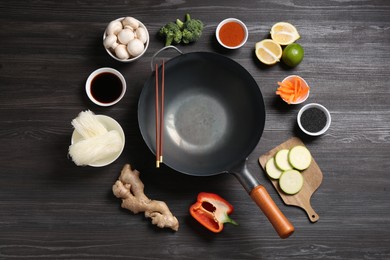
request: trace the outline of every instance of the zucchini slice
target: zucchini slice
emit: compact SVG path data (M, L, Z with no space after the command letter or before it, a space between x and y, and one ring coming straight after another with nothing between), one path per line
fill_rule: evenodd
M282 171L275 165L275 161L274 156L267 161L267 162L265 166L265 169L268 176L273 179L279 179L279 178L282 173Z
M288 155L288 160L291 165L296 169L301 170L301 171L306 169L310 166L312 159L311 153L310 152L306 147L299 145L290 149L290 151Z
M293 168L289 162L288 158L289 150L287 149L280 149L275 155L275 163L278 168L283 171L289 170Z
M297 193L302 189L304 180L302 175L299 171L295 170L289 170L283 172L279 179L279 186L283 192L287 193L285 194L293 195Z

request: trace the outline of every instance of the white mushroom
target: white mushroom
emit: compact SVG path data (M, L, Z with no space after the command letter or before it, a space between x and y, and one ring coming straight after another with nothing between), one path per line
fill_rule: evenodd
M124 29L120 31L118 35L118 39L120 43L124 44L128 44L128 42L130 42L133 38L134 40L134 32L130 29Z
M126 28L130 28L134 30L135 30L139 27L139 23L135 18L131 17L125 17L122 21L123 27Z
M126 45L119 44L115 49L115 53L116 57L122 60L125 60L129 58L130 56L127 50L126 49Z
M109 35L113 34L117 35L123 28L122 23L119 21L115 20L115 21L110 22L106 29L106 34Z
M111 49L115 49L118 45L117 41L117 37L113 34L106 36L103 42L104 47L108 49L111 48Z
M147 40L147 33L145 29L141 27L139 27L138 29L137 27L135 34L136 34L136 38L137 38L143 42L143 44L145 44Z
M127 48L128 53L132 56L135 57L139 55L143 52L144 48L144 45L141 40L137 39L133 39L128 43Z

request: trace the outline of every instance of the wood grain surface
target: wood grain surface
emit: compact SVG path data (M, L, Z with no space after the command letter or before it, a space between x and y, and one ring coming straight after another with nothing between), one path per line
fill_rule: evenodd
M0 259L390 259L389 157L390 153L390 2L384 0L286 1L176 0L116 1L98 0L68 1L22 1L1 0L0 8ZM248 159L248 167L266 188L276 203L295 226L295 233L288 239L280 239L270 224L235 178L224 174L205 178L186 176L166 167L155 169L154 157L143 141L137 125L137 102L144 83L151 75L150 60L154 53L164 46L157 34L159 28L169 21L184 17L187 12L205 23L204 33L197 43L179 47L183 52L208 51L225 55L241 64L255 79L263 95L266 107L266 122L262 138ZM323 173L323 182L310 202L322 218L316 224L311 223L301 209L285 205L261 170L258 157L293 136L299 136L311 152ZM67 155L72 131L71 120L86 109L112 117L120 123L125 132L126 142L124 153L112 164L103 168L77 167ZM120 208L120 202L112 193L111 188L126 162L141 172L147 197L165 201L180 221L179 232L159 229L141 214L136 215ZM288 106L275 95L276 83L292 73L302 76L311 87L310 98L304 103L317 102L328 108L332 116L332 123L326 135L314 138L303 135L297 127L296 117L301 105ZM102 47L102 36L108 22L127 15L134 16L147 26L151 39L149 47L142 59L130 64L124 64L113 60ZM254 54L254 43L268 37L271 26L278 21L292 22L301 34L299 41L305 51L304 61L292 70L281 64L269 67L260 64ZM235 206L232 216L240 226L226 225L222 233L216 235L206 230L190 217L188 209L200 191L215 192ZM114 67L125 76L128 86L124 99L113 107L98 107L89 101L84 91L84 85L89 73L100 67ZM227 51L218 46L214 33L218 23L226 17L235 17L245 22L249 31L248 43L237 51ZM167 60L176 53L168 53L163 56Z

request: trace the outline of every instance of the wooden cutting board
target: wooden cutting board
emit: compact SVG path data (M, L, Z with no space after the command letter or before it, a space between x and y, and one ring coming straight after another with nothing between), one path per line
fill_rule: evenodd
M316 222L319 220L319 216L314 210L311 206L310 200L313 193L317 190L321 183L323 178L323 175L319 167L313 158L309 168L301 172L304 178L304 183L302 189L298 193L293 195L289 195L285 193L279 188L278 181L273 179L269 178L286 205L291 205L299 207L305 210L311 222ZM303 142L297 137L294 137L279 145L268 152L259 157L259 162L263 169L268 178L268 176L265 171L265 165L268 160L276 154L276 152L282 149L289 149L297 145L301 145L305 146Z

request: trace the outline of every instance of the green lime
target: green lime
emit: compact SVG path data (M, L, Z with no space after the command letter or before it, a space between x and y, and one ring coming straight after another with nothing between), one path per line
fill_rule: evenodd
M301 45L300 45L296 43L293 43L289 45L283 50L282 59L284 63L291 67L294 67L298 65L303 59L304 55L304 51Z

